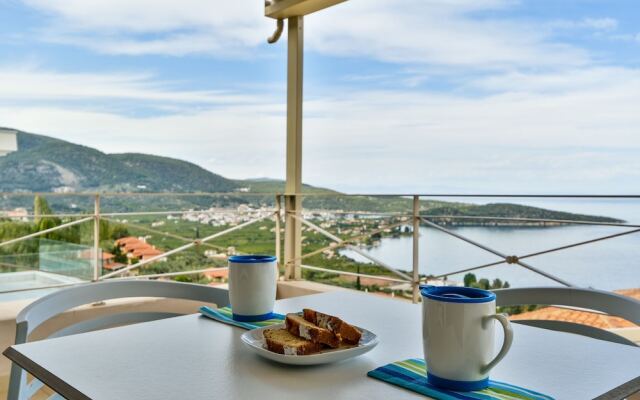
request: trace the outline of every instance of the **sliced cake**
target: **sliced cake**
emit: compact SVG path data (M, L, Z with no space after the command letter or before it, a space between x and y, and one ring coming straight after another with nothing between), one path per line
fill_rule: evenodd
M270 329L264 331L263 334L268 350L277 353L288 355L307 355L317 353L322 349L322 345L294 335L286 329Z
M322 328L307 320L300 315L291 313L286 315L285 324L288 331L295 335L313 342L326 345L333 348L337 348L340 344L340 339L332 332L325 328Z
M362 335L362 333L356 328L337 317L326 314L309 309L304 309L303 312L305 320L322 329L325 329L331 332L341 340L349 344L358 344Z

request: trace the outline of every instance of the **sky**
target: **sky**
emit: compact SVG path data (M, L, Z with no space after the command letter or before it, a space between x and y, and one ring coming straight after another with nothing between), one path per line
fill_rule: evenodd
M638 194L640 187L640 9L637 0L351 0L305 18L305 77L303 181L351 193L509 193ZM276 22L264 17L262 0L207 1L203 0L0 0L0 125L52 136L112 153L139 152L185 159L229 178L285 177L286 33L276 45L266 44Z

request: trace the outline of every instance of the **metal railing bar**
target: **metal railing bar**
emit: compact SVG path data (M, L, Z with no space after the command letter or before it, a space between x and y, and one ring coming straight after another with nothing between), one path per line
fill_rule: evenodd
M597 238L568 245L563 246L528 254L522 256L518 256L519 259L529 258L558 251L576 247L588 244L606 240L627 235L635 233L640 232L640 229L635 229L633 230L627 231L619 233Z
M345 244L346 247L353 251L370 260L376 264L405 279L411 281L412 279L408 274L403 273L392 267L380 260L362 251L356 247L349 244ZM344 242L343 240L327 231L304 219L305 218L300 218L301 223L333 240L339 244ZM298 219L295 215L294 218Z
M127 225L137 229L145 231L151 233L159 234L164 236L173 238L187 242L191 242L196 239L188 238L179 235L152 229L144 226L128 222L115 221L111 219L107 218L102 218L107 221L115 222ZM224 249L223 247L208 243L202 243L202 245L219 250Z
M517 264L529 270L547 278L568 287L575 287L577 286L565 280L547 272L532 266L529 264L518 260L516 263Z
M201 211L195 211L147 211L141 212L143 211L137 212L134 211L130 212L109 212L100 214L107 217L128 216L134 216L157 215L173 215L193 213L198 213Z
M531 253L521 256L517 256L518 259L524 259L555 252L592 243L640 232L639 228L634 230L628 231L597 238L581 242L563 246L533 253ZM436 276L436 278L441 278L446 276L459 274L502 264L507 263L505 259L500 261L494 262L474 267L467 268Z
M283 193L284 195L291 196L314 197L326 197L330 196L339 197L404 197L409 198L414 196L418 196L428 198L439 198L443 197L460 198L550 198L568 198L566 199L579 198L608 199L640 199L640 194L620 195L596 194L467 194L423 193L400 193L378 194L348 193Z
M104 213L100 215L107 216L128 216L151 215L161 215L194 214L209 214L211 215L221 213L217 210L213 211L205 210L190 210L186 211L164 211L130 212L120 212ZM235 214L240 215L248 215L261 212L267 212L272 213L276 211L275 209L253 209L246 212L240 212L234 211Z
M351 245L347 245L346 247L351 250L370 260L374 263L388 270L401 277L410 281L410 283L412 279L409 275L402 272L393 267L374 257L359 249L355 246Z
M422 222L423 222L429 226L449 235L461 240L472 245L495 255L502 258L506 258L508 256L496 250L492 249L473 240L444 228L430 221L423 217L421 217Z
M154 196L177 197L195 197L202 196L206 197L217 196L241 196L262 197L266 197L276 194L274 193L246 192L69 192L65 193L61 192L0 192L0 196L13 197L38 196L57 197L92 197L99 195L102 197L139 197Z
M90 283L90 281L82 281L80 282L69 283L35 287L25 288L13 289L4 291L0 291L0 294L14 293L19 292L25 292L37 290L48 289L61 288L80 285Z
M334 215L347 215L352 214L357 216L364 215L376 216L387 217L410 217L413 215L411 213L401 212L381 212L359 211L350 211L319 209L305 209L302 214L320 214L329 212Z
M68 193L55 192L0 192L0 196L13 197L21 197L38 195L56 197L93 197L97 195L105 197L135 197L154 196L177 197L194 197L203 196L207 197L218 196L236 196L267 197L275 195L288 196L319 197L325 197L329 196L336 197L410 197L414 196L427 197L478 198L568 198L619 199L640 199L640 194L526 194L522 193L518 194L502 194L496 193L488 194L470 193L466 194L460 193L378 193L374 194L360 193L337 193L333 192L321 193L313 193L305 192L297 193L275 192L268 193L252 192L190 192L186 193L172 192L75 192Z
M479 216L440 215L428 214L422 214L421 217L433 219L451 219L484 220L534 222L542 222L602 226L640 228L640 225L619 223L556 219L532 218L504 217ZM135 212L105 213L99 214L103 217L130 216L151 215L166 215L203 214L215 214L215 211L201 210L192 210L190 211L157 211ZM362 215L367 215L385 217L411 217L413 214L405 213L382 213L354 211L355 212L326 210L309 211L305 210L305 214L321 213L325 213L329 211L334 215L346 215L351 214L359 216ZM61 213L59 214L46 214L40 215L30 214L17 217L11 217L4 214L0 214L1 218L74 218L86 216L92 214L80 213L67 214ZM256 210L244 214L248 214L264 211L270 212L272 210Z
M6 241L0 243L0 247L6 246L11 244L16 243L33 238L49 233L53 232L86 222L94 220L94 216L89 217L74 221L63 224L47 229L17 238Z
M337 246L327 246L305 254L298 258L301 260L323 252L323 251L332 249L346 246L346 244L352 244L352 242L357 241L384 231L385 229L389 229L394 228L398 226L407 225L405 221L387 226L384 228L378 229L368 233L343 240L339 243L335 243Z
M130 212L112 212L100 213L100 216L106 217L129 216L160 215L173 215L196 214L215 214L219 211L199 210L189 210L185 211L142 211L138 212L134 211ZM5 218L53 218L60 217L58 218L71 217L81 217L94 214L80 213L75 213L43 214L39 215L33 214L22 215L18 217L13 217L0 213L0 217ZM255 209L251 211L242 213L235 212L236 214L245 215L261 212L273 212L268 209Z
M436 279L438 279L452 275L469 272L489 267L504 264L506 263L506 260L501 260L499 261L498 261L474 267L467 268L435 276Z
M22 265L6 263L7 262L0 262L0 267L5 268L10 268L20 270L33 270L33 267Z
M590 221L569 220L553 219L520 218L512 217L467 216L443 215L428 215L421 215L421 217L436 219L468 219L489 220L510 221L533 222L548 222L555 223L574 224L587 225L604 226L621 227L640 228L640 225L635 225L619 223L614 223Z
M218 268L213 267L209 268L197 270L183 271L165 273L153 274L132 276L124 277L112 278L112 280L125 280L148 279L152 279L166 277L170 277L188 275L194 275L212 271L228 270L228 267L222 267Z
M425 218L421 218L422 221L428 225L434 228L475 246L495 255L505 259L506 262L509 256L488 247L463 236L446 229L430 221ZM563 279L539 269L517 259L516 263L523 267L557 282L569 287L574 287L574 285Z
M411 283L411 280L405 280L374 275L364 274L345 271L334 270L325 268L311 266L305 265L301 265L301 268L311 270L330 273L339 275L354 276L367 278L378 279L392 282L405 283Z
M25 218L31 219L36 218L72 218L85 217L89 215L93 216L95 214L83 213L66 213L46 214L42 214L38 215L34 214L29 214L17 216L10 216L5 213L0 213L0 218L18 219Z
M154 257L139 262L122 269L104 275L100 277L100 280L107 279L114 276L117 276L129 271L154 262L183 251L200 244L227 234L263 220L272 216L268 215L248 221L244 223L209 236L192 242L176 248Z

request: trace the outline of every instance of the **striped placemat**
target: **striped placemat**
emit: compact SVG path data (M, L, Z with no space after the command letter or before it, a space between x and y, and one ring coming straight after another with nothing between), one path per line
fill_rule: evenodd
M490 400L494 399L501 400L553 400L551 396L544 395L531 390L501 382L489 380L489 387L482 390L470 392L459 392L438 388L428 383L426 377L426 365L424 359L410 359L402 361L396 362L378 368L368 373L368 376L384 381L427 396L437 400L463 400L468 399L472 400L479 399Z
M285 315L273 313L273 318L264 321L248 322L241 322L233 320L231 308L227 307L216 309L206 306L202 306L199 310L202 315L220 322L240 327L249 330L263 327L283 323Z

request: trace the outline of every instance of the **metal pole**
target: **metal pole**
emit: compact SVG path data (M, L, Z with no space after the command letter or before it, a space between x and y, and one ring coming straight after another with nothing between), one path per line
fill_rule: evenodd
M303 224L334 241L339 245L343 245L347 248L370 260L379 266L384 268L410 282L412 281L412 277L394 268L380 260L363 251L357 247L349 244L345 244L345 241L327 231L308 221L302 218L297 219Z
M419 239L420 217L419 213L420 211L420 197L416 195L413 198L413 259L413 278L412 282L413 298L413 303L418 303L420 297L419 286L420 282L419 271Z
M244 228L245 227L268 218L268 214L267 216L260 217L243 223L203 238L176 248L161 254L139 262L124 268L111 272L100 277L101 281L102 280L125 273L170 256L193 247L198 246L205 242L209 241L227 234Z
M93 280L96 281L98 280L101 274L101 260L100 237L100 195L96 193L94 200L94 267Z
M275 248L276 262L279 269L282 260L281 255L281 236L280 232L281 226L281 198L279 194L276 194L275 201L276 206L275 217Z
M33 238L40 236L66 228L73 226L89 221L93 220L93 217L84 218L44 230L27 235L0 243L0 247L7 246L11 244L16 243Z
M300 220L296 218L301 216L302 200L300 196L302 185L302 118L303 96L303 16L288 18L288 54L287 77L287 131L285 209L285 240L284 247L285 279L301 279L300 257L302 253L301 246L301 236L302 228Z
M541 270L521 261L516 256L507 256L507 255L490 248L463 236L446 229L424 218L421 218L424 223L436 229L482 249L499 257L503 258L506 263L514 263L557 282L569 287L577 287L567 281ZM514 262L508 261L514 258Z

